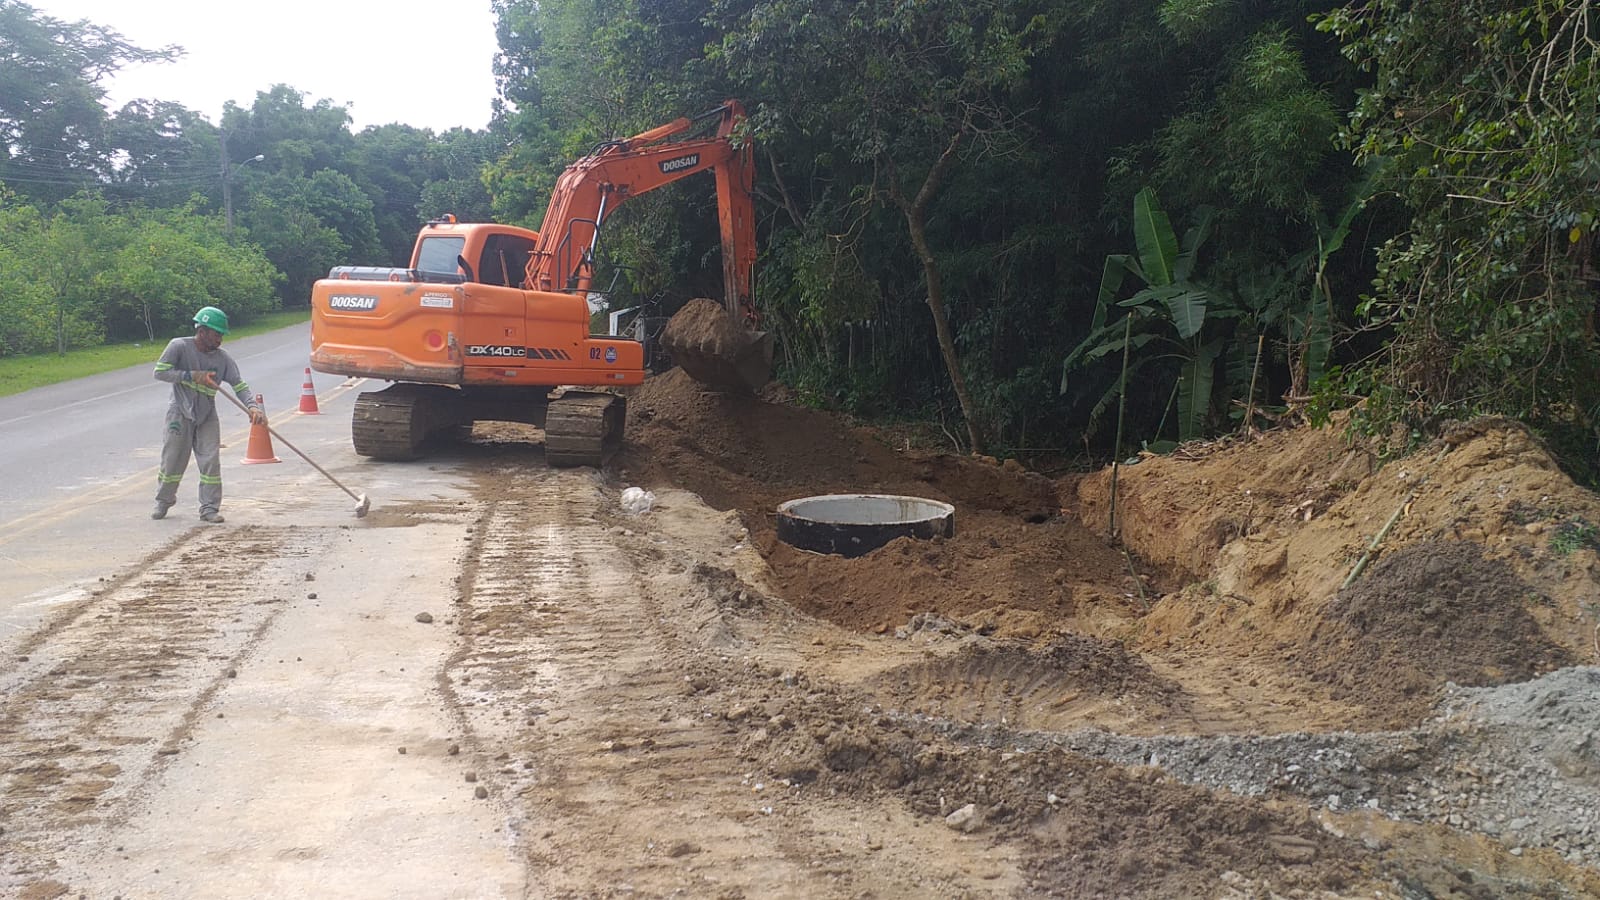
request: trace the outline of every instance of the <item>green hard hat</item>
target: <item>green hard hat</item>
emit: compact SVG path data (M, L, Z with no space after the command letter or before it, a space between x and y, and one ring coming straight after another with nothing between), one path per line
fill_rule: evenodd
M203 325L225 336L229 333L228 319L225 313L216 307L208 306L200 309L195 315L194 322L198 325Z

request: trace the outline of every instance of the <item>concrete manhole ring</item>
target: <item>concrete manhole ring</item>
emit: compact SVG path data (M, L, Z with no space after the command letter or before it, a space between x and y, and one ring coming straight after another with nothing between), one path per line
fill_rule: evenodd
M943 502L910 496L878 494L836 494L800 498L780 504L777 509L777 534L780 540L798 548L820 553L852 557L864 555L899 537L927 540L937 536L948 538L954 535L954 506Z

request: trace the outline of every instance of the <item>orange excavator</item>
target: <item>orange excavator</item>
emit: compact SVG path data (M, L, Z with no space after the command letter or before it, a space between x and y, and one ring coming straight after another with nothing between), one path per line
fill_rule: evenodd
M546 459L553 466L599 465L622 441L626 399L605 389L640 384L646 373L642 344L626 337L591 334L590 292L597 244L608 216L630 198L697 173L712 170L716 180L725 293L713 325L675 335L671 322L662 338L665 351L692 376L722 389L753 391L771 374L772 340L760 330L752 298L756 250L752 203L753 167L751 146L735 137L744 109L733 100L698 116L681 118L624 140L604 141L560 175L539 231L499 224L459 223L450 215L424 225L407 268L339 266L312 286L312 367L320 372L395 382L384 389L358 394L351 433L357 453L379 459L415 459L434 434L482 420L524 422L544 429ZM689 137L715 119L714 134Z

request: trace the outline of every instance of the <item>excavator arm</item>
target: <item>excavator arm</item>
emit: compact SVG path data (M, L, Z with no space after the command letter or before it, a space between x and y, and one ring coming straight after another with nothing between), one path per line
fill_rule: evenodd
M739 102L731 100L698 116L682 118L623 140L605 142L567 168L557 181L526 270L525 288L546 291L587 291L593 276L593 255L598 234L607 217L627 200L691 175L712 169L716 179L725 290L724 305L729 315L742 320L747 328L756 329L759 317L753 303L753 275L756 252L752 197L753 162L751 145L734 134L745 114ZM714 135L704 137L672 140L713 117L718 121Z

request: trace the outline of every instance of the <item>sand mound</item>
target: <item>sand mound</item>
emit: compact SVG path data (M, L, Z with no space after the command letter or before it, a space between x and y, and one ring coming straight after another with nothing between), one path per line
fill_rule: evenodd
M1123 642L1156 663L1168 658L1200 694L1216 693L1218 723L1232 722L1241 681L1281 715L1299 703L1323 722L1366 709L1366 724L1383 725L1420 713L1443 683L1495 684L1534 676L1553 666L1592 659L1600 564L1593 523L1600 523L1600 498L1572 484L1527 430L1500 419L1462 426L1410 458L1384 462L1340 427L1291 429L1197 446L1121 469L1118 503L1122 548L1108 542L1110 477L1107 471L1049 481L1014 464L914 449L838 416L797 405L776 385L753 397L710 392L679 371L648 380L633 393L621 476L631 484L676 484L720 509L737 510L770 567L774 591L803 612L859 632L890 635L917 617L945 619L987 636L1048 642L1073 634ZM854 561L800 551L776 540L773 510L785 501L824 493L906 493L955 505L955 537L927 542L899 540ZM1344 595L1338 588L1391 518L1372 565Z

